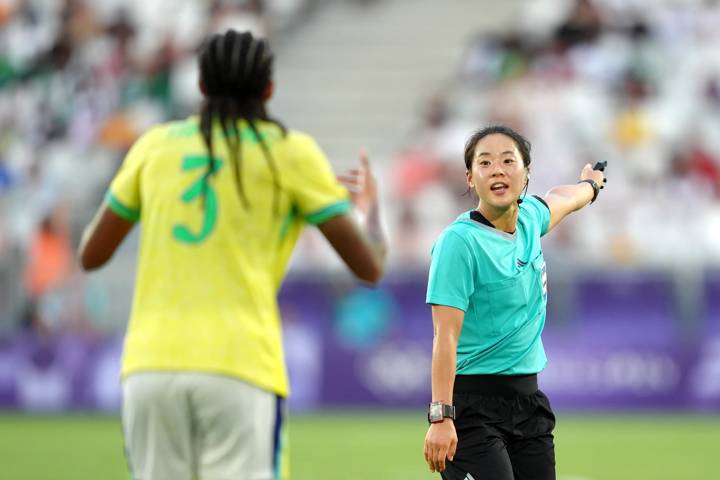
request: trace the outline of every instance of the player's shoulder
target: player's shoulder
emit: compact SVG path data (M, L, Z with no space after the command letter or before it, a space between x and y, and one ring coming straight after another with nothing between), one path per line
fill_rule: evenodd
M186 118L173 120L157 124L157 125L153 128L158 136L164 136L167 138L179 138L194 137L200 134L200 119L197 115L193 115Z
M283 143L288 160L293 167L303 170L311 171L318 168L323 168L322 165L329 163L325 154L317 142L310 134L297 130L288 130Z
M148 151L165 145L171 139L178 136L178 132L182 130L187 130L190 125L187 121L171 121L153 125L144 131L135 142L134 148Z
M303 131L294 129L289 129L284 140L295 147L317 148L317 143L313 136Z
M153 138L161 139L172 136L190 136L199 133L199 124L196 118L191 117L181 120L174 120L156 124L147 129L144 135Z

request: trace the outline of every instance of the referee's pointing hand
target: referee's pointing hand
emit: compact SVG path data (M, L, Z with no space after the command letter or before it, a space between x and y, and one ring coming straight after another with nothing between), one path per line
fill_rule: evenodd
M427 433L425 440L424 453L431 472L441 472L445 470L445 464L446 458L452 461L456 451L458 440L453 420L449 418L445 418L442 422L431 424Z
M580 180L584 180L589 179L595 181L597 185L601 188L603 188L606 180L604 172L600 170L594 170L591 164L589 163L584 166L581 172L580 176Z

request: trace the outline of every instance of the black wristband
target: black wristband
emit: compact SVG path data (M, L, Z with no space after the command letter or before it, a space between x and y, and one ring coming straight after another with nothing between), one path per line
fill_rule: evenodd
M580 181L579 180L578 184L582 183L586 183L590 184L593 189L594 193L592 199L590 203L592 204L597 198L600 191L600 187L598 185L594 180L590 179L585 179Z

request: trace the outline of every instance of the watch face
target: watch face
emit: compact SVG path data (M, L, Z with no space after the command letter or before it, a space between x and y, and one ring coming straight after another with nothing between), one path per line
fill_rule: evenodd
M442 404L431 404L429 410L429 418L431 422L443 421L443 408Z

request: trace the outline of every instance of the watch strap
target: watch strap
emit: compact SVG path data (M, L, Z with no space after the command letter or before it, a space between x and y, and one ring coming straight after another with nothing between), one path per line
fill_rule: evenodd
M590 184L594 191L592 199L590 203L594 203L598 196L600 189L599 185L594 180L590 179L579 180L578 184L582 183L586 183Z

